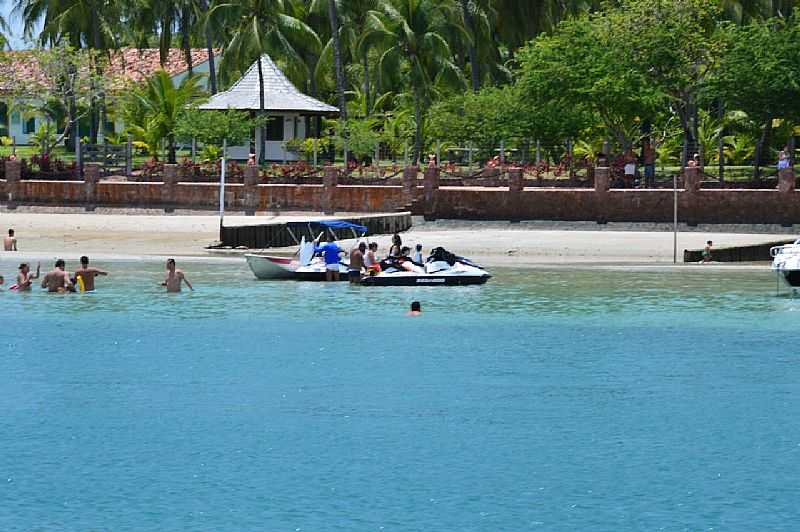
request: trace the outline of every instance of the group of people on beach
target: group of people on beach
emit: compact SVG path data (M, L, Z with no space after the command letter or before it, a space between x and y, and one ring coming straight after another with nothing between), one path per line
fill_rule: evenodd
M378 252L379 247L376 242L360 242L351 249L349 255L349 265L348 278L351 283L359 283L363 275L368 275L380 272L382 267ZM326 281L338 281L340 268L341 258L345 253L335 241L335 236L329 234L324 245L315 245L315 252L321 254L326 264ZM403 245L400 235L395 233L392 238L392 243L388 255L391 260L408 260L421 265L423 264L422 245L417 243L413 255L410 247Z

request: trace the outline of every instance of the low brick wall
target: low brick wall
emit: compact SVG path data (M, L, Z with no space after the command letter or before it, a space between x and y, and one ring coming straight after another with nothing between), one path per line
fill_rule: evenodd
M670 222L673 218L673 191L661 189L607 189L601 169L597 169L595 188L520 188L519 179L511 180L512 188L439 187L437 169L427 168L423 187L410 173L401 186L359 185L336 185L335 170L331 169L325 185L232 184L226 185L226 206L233 210L302 210L336 212L386 212L409 210L430 219L594 221L603 222ZM212 183L176 183L172 180L156 183L69 181L26 181L12 179L7 181L0 180L0 201L11 207L17 204L84 205L89 209L98 206L183 208L190 209L217 209L219 200L219 186ZM772 224L789 225L800 223L800 193L790 188L763 190L706 190L692 187L678 191L678 220L690 224Z
M590 189L527 189L517 193L502 189L478 189L454 187L446 187L438 190L435 218L490 220L545 220L635 222L671 222L673 218L673 192L669 190L647 190L631 189L600 192ZM774 190L702 190L694 192L678 191L678 217L680 222L697 223L788 224L800 223L800 193Z
M127 207L160 207L202 209L216 209L219 204L219 185L208 183L177 183L170 191L164 183L140 182L100 182L95 185L93 192L96 205ZM323 187L319 185L260 185L249 187L239 184L226 185L225 191L226 207L234 209L274 210L278 209L321 210L322 193ZM0 181L0 202L14 204L59 205L87 205L85 182L79 181L36 181L16 181L10 199L5 181ZM405 205L402 187L368 186L337 186L334 190L333 199L335 210L353 212L378 212L395 211ZM247 192L252 193L252 203L248 202ZM165 188L172 194L164 195Z

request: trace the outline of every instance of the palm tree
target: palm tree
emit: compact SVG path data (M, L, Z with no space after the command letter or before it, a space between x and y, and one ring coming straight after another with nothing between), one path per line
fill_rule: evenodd
M263 117L265 110L263 65L262 60L263 54L268 54L278 59L283 59L283 65L287 76L293 79L304 78L309 75L308 68L293 43L311 40L319 44L319 37L308 25L287 13L287 4L282 0L238 0L234 3L218 5L215 9L228 12L230 19L234 21L232 36L223 56L221 70L242 69L256 60L259 80L259 112ZM262 124L260 150L262 162L265 153L266 129Z
M413 159L415 163L419 161L422 148L423 107L437 87L443 85L464 85L463 74L454 62L450 46L442 35L453 29L464 31L458 24L458 6L451 0L380 0L377 11L373 12L373 32L379 32L390 38L393 43L381 56L379 65L382 75L397 68L405 61L414 102L415 132Z
M33 33L41 22L42 28L38 37L39 43L53 45L66 42L75 49L88 48L102 53L119 46L118 36L122 34L121 25L124 3L110 0L17 0L14 12L22 17L25 37L33 37ZM96 143L99 123L104 112L104 98L101 94L97 101L92 101L90 106L91 110L90 132L91 142ZM102 77L102 61L94 61L97 78ZM73 138L77 136L77 120L73 120ZM69 116L76 117L77 113L72 102Z
M175 144L175 133L180 113L190 104L203 97L205 93L199 83L199 77L195 75L187 76L177 87L167 72L160 70L155 74L142 86L132 92L133 104L139 109L141 127L148 136L157 140L166 139L168 147L168 163L176 163Z
M7 34L11 31L4 17L0 16L0 49L5 49L8 44L8 39Z
M343 60L340 39L340 23L338 13L337 4L335 0L328 0L328 13L331 30L331 39L333 50L336 86L340 111L340 118L344 123L347 119L347 114L345 94L345 81Z

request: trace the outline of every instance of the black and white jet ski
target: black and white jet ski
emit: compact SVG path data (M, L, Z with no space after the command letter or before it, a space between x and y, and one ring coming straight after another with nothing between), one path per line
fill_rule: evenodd
M771 269L782 278L789 287L796 289L800 289L800 238L794 242L795 243L771 248L770 253L773 258L773 261Z
M391 257L381 262L382 272L369 274L362 278L361 284L369 286L441 286L464 285L477 285L486 283L491 276L486 270L468 259L454 255L440 247L434 249L425 264L419 264L406 257Z

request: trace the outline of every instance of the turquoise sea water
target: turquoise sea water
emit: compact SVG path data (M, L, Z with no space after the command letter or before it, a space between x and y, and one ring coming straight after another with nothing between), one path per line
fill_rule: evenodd
M0 347L0 530L268 530L285 531L714 530L793 530L797 527L800 468L800 351L794 334L800 314L800 299L776 297L774 279L766 272L688 268L677 271L563 270L495 270L495 278L483 287L379 288L255 281L243 263L183 263L198 292L167 296L159 291L162 263L102 263L115 277L99 280L97 294L63 295L0 293L3 326ZM416 298L424 304L422 318L405 318L406 306ZM6 260L0 268L8 279L15 266Z

